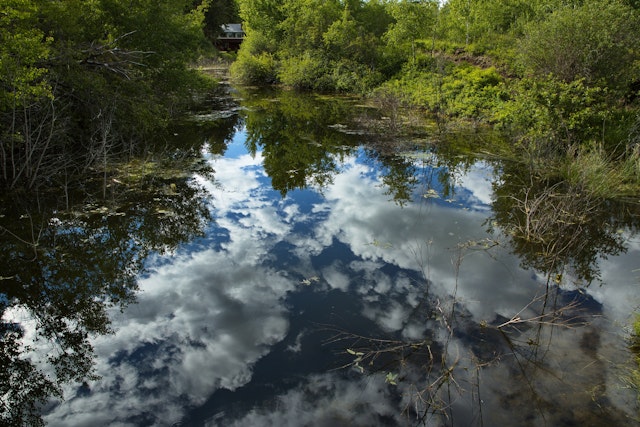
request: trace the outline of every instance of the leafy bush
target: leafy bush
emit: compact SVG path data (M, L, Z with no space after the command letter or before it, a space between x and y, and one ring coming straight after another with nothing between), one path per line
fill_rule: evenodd
M381 73L355 61L351 61L347 59L337 61L333 61L331 65L334 90L341 92L346 92L365 93L380 84L384 81L384 77Z
M537 144L544 143L549 152L566 153L570 147L596 140L601 141L603 137L603 128L610 116L610 109L607 102L607 92L604 88L587 86L584 80L578 80L567 83L551 77L544 79L525 79L514 81L510 88L510 99L502 104L500 109L495 110L494 121L504 128L510 129L526 144Z
M271 84L277 82L276 71L276 62L273 56L267 52L263 52L257 55L253 55L241 49L236 60L230 67L230 72L233 79L243 84Z
M432 62L427 70L414 70L406 72L399 78L388 82L383 85L385 90L397 93L398 98L407 105L420 107L435 112L440 112L447 115L480 120L488 120L495 115L495 109L499 107L506 96L502 83L502 78L495 68L484 69L467 64L461 65L447 63L437 69Z
M468 65L453 68L452 73L443 78L442 91L442 96L446 105L447 114L477 119L489 119L504 97L503 89L501 84L502 78L494 67L484 69Z
M552 74L560 80L568 82L582 78L589 82L595 82L603 78L610 87L622 87L634 76L633 64L638 58L638 35L639 27L638 14L630 7L618 1L604 0L588 1L577 7L572 5L559 8L540 22L530 22L526 27L525 36L520 43L521 60L528 70L539 76Z
M328 90L332 89L333 85L329 76L329 72L328 61L317 54L307 52L300 56L287 58L281 62L278 74L280 81L284 84L293 88L307 90Z

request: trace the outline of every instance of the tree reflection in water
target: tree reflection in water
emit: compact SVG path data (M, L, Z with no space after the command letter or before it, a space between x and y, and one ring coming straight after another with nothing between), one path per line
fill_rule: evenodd
M270 95L245 93L244 105L247 109L243 112L247 133L246 143L248 151L254 155L259 151L263 154L265 171L271 179L272 187L284 197L291 191L310 187L322 193L323 188L333 183L334 176L340 172L338 166L347 156L356 154L359 149L364 147L369 162L376 162L388 195L400 205L408 203L418 182L413 164L410 160L396 154L413 146L412 140L415 135L401 135L396 131L390 133L388 127L381 123L381 112L357 103L361 100L346 98L327 98L294 92L278 91Z
M550 182L530 176L520 165L496 160L484 160L502 173L493 181L493 214L486 223L495 234L485 240L460 242L452 251L453 268L459 270L469 252L489 252L511 247L525 267L544 277L543 291L519 311L484 321L475 318L456 292L459 279L442 293L432 292L427 258L422 276L411 280L424 285L424 294L410 313L411 320L425 327L424 336L408 341L399 330L395 336L357 336L351 331L338 331L334 338L342 342L346 364L364 372L382 371L387 381L404 393L407 413L421 421L453 419L454 409L465 398L475 418L465 425L512 421L494 417L522 414L524 418L554 420L553 413L564 414L559 408L571 399L586 404L584 389L605 384L597 352L605 340L591 323L602 307L580 290L598 278L598 259L625 252L625 233L636 233L637 208L612 201L592 198L563 183ZM2 346L0 354L3 422L39 424L38 407L50 395L60 395L60 383L91 379L93 363L92 335L109 333L108 309L114 306L123 307L136 299L137 278L149 253L168 251L202 233L210 217L203 195L176 161L200 159L204 141L210 153L222 153L239 121L233 119L178 126L175 130L182 147L163 152L166 162L130 162L95 181L85 181L81 193L41 194L33 200L14 195L3 203L0 242L6 261L1 267ZM401 206L432 202L431 198L454 199L456 180L480 161L472 149L449 149L469 136L457 140L451 135L428 135L427 139L445 141L418 154L409 143L404 154L380 145L381 140L361 129L353 118L354 102L331 102L298 94L276 93L277 97L245 97L243 114L248 151L255 156L259 151L273 188L283 196L294 190L312 187L320 192L331 185L344 159L363 154L376 166L369 171L385 188L384 193ZM574 389L557 380L563 366L549 366L548 358L578 365L590 361L587 380L576 379ZM508 387L493 404L518 408L501 414L482 414L486 389ZM574 417L573 421L620 424L623 415L604 410ZM566 387L566 401L554 401L558 393L548 393L548 386ZM606 409L605 391L601 388L592 391L594 401ZM564 346L579 342L579 351ZM481 140L487 135L473 134Z
M496 199L493 206L494 214L489 228L499 228L508 236L514 250L521 258L524 267L539 270L559 282L565 273L574 280L577 286L587 286L599 278L598 260L626 252L624 229L635 234L638 228L637 220L639 212L637 205L593 196L579 188L564 181L556 182L533 176L527 168L515 163L504 162L504 176L507 177L494 184Z
M498 326L518 367L513 374L522 388L505 395L505 404L513 403L515 395L526 396L534 404L520 410L548 414L554 406L582 400L588 390L590 409L574 414L574 422L585 425L622 425L629 421L626 415L615 410L611 402L612 391L607 379L607 369L601 355L606 342L597 326L603 307L584 290L601 278L600 261L627 252L629 235L637 235L640 211L637 204L593 196L579 187L563 181L551 182L547 179L533 176L528 168L505 161L503 168L504 179L494 182L495 199L492 216L488 221L490 231L499 231L509 239L511 249L521 258L522 266L541 273L546 281L547 291L522 310L530 315L521 317L519 312ZM563 366L579 365L585 365L580 374L572 377L569 384L563 380ZM566 336L573 336L579 343L579 349L564 350L558 345ZM560 401L550 401L549 383L565 389ZM550 367L546 358L555 358L562 361L560 367Z
M471 398L476 397L476 415L482 425L481 378L494 368L506 358L514 364L508 384L519 384L522 388L503 393L503 405L523 405L521 413L538 412L531 417L549 418L564 402L550 400L549 384L567 388L566 398L580 401L595 379L600 388L592 391L595 401L604 404L607 398L601 367L595 356L600 345L599 328L589 326L602 309L583 289L599 278L599 260L626 252L625 233L637 233L638 206L591 196L575 186L532 176L527 168L516 162L492 158L484 161L500 172L493 180L493 213L486 223L492 238L477 242L460 242L452 263L458 268L470 252L509 248L520 258L522 267L542 276L547 288L509 318L499 316L485 323L475 323L454 293L446 300L429 294L430 282L426 274L424 300L415 314L434 327L429 335L409 342L398 338L362 336L338 329L330 343L344 342L347 365L361 371L384 372L389 383L410 383L411 403L406 406L407 413L425 422L434 416L453 417L452 406L467 386L472 385ZM391 147L366 132L356 132L343 104L333 102L318 108L318 102L297 94L278 93L278 99L261 98L251 103L246 115L248 149L252 152L262 149L265 170L271 178L273 187L284 195L289 191L313 186L321 190L339 172L334 160L353 153L354 142L364 144L368 158L380 162L379 170L386 193L402 206L415 202L417 196L453 199L458 178L480 161L477 153L483 149L496 152L505 142L495 133L483 131L427 135L426 139L436 143L422 152L413 150L410 143ZM560 337L580 335L565 341L582 343L571 363L584 363L584 358L594 360L584 377L575 379L575 387L567 387L555 378L563 373L549 366L546 359L562 358L555 353L562 350ZM605 409L576 414L575 419L585 423L624 422L624 415L609 411ZM469 344L471 354L467 357L454 351L456 339ZM438 188L419 189L425 182Z
M542 277L543 290L513 315L476 323L454 292L447 300L430 294L431 283L427 274L424 278L426 299L419 304L424 323L432 326L428 336L410 341L388 337L359 336L344 330L336 330L332 341L344 341L347 365L363 372L386 374L386 381L394 385L401 382L411 385L402 387L402 391L412 396L405 408L408 417L426 423L444 417L453 425L464 425L454 407L460 407L462 400L471 401L472 424L495 423L508 424L514 411L528 419L542 419L549 423L576 422L585 425L621 425L629 421L628 414L621 413L611 401L613 392L602 357L606 340L601 334L602 305L585 290L600 278L599 261L627 252L629 235L638 235L639 205L595 197L565 182L553 182L531 175L525 166L511 161L494 160L494 167L502 173L493 180L493 213L486 221L492 239L461 242L454 252L452 262L458 270L469 252L480 251L489 253L500 248L510 248L521 261L521 267ZM479 159L472 155L447 156L447 150L436 149L424 156L413 154L413 158L430 164L426 169L437 173L442 192L450 196L455 187L453 180ZM482 414L484 393L500 384L505 387L500 402L491 403L511 408L506 414ZM573 413L571 421L557 419L570 407L582 406L585 411ZM461 355L458 342L465 342L471 352ZM583 370L575 376L575 366L584 366ZM572 372L571 380L566 378L567 372ZM507 363L511 369L499 368Z
M53 190L33 195L11 193L5 195L0 213L0 244L4 259L0 267L0 337L0 418L3 425L43 425L39 410L49 397L62 397L61 388L64 383L85 381L93 378L94 355L90 339L94 335L111 333L108 310L114 306L122 308L136 300L137 277L143 270L145 259L151 254L169 251L203 233L210 217L203 190L194 184L190 176L195 168L201 173L209 173L201 158L202 142L208 140L225 141L237 124L236 118L212 125L188 128L199 130L199 135L181 135L180 146L172 147L170 143L144 160L137 159L115 166L103 175L85 177L81 187L71 191L69 186L58 193ZM209 147L210 152L223 152L225 143ZM174 130L179 133L187 128L178 126Z
M264 158L264 169L271 179L272 187L281 193L282 197L292 190L305 188L309 186L320 190L332 182L334 175L338 172L337 162L357 149L358 138L341 131L333 125L344 125L343 121L348 120L352 114L349 110L349 103L323 101L312 96L299 94L292 92L278 92L277 100L265 96L252 98L244 102L248 109L245 113L245 122L247 130L246 146L249 152L255 155L257 151L261 151Z

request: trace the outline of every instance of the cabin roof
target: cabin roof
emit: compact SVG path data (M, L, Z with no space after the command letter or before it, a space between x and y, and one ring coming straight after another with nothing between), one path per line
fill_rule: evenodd
M224 33L241 33L243 32L242 28L242 24L237 23L233 23L231 24L224 24L221 26Z

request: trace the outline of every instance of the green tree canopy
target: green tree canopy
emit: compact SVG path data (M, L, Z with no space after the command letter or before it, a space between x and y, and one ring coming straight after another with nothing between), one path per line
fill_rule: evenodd
M129 144L127 151L134 149L133 141L139 141L165 122L175 108L187 100L193 87L200 87L202 81L187 66L204 44L203 26L204 6L193 7L192 1L122 0L68 0L63 2L6 0L0 18L0 178L5 186L25 185L31 187L49 181L62 170L69 171L90 168L101 150L103 155L123 150L122 144Z
M435 30L436 19L438 11L438 5L437 1L431 0L402 0L402 1L390 4L389 9L390 13L394 20L390 25L384 37L387 44L392 48L392 52L404 58L409 58L414 62L416 55L416 41L420 39L430 38Z
M567 82L582 78L592 83L602 79L611 87L618 88L625 86L631 79L635 78L636 62L639 58L640 41L637 36L640 29L637 13L629 6L618 0L592 0L578 6L564 6L555 10L540 22L533 21L527 25L525 35L520 44L520 59L528 71L540 76L551 74L563 81Z

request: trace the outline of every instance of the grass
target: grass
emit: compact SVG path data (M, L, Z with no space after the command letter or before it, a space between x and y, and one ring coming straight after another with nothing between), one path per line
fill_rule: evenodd
M567 160L560 168L561 175L572 185L582 189L592 196L604 198L619 197L636 195L640 184L640 152L637 150L624 158L616 161L606 154L604 150L598 147L588 147L576 150L574 156L567 156Z
M638 403L640 403L640 314L636 314L632 327L629 347L635 360L635 364L634 368L630 370L629 376L627 377L627 381L629 381L631 386L635 389Z

